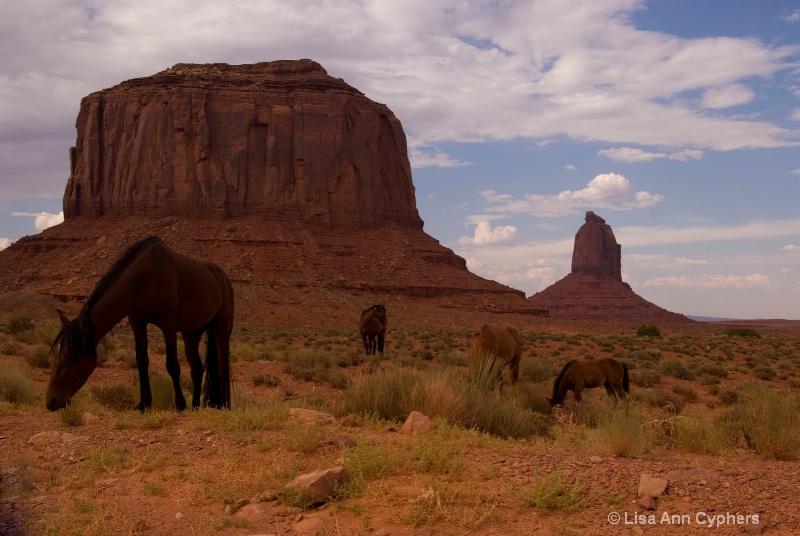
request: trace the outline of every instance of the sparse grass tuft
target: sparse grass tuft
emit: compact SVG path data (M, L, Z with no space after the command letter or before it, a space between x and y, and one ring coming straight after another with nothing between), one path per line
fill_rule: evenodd
M133 389L131 386L120 384L106 386L102 385L89 388L89 393L103 406L112 410L127 410L132 409L135 403L135 397Z
M583 503L584 499L581 485L570 481L568 477L559 471L555 471L542 478L538 477L529 485L515 487L509 490L513 496L527 506L532 507L538 511L543 512L558 510L566 512L573 512L579 509Z
M2 400L17 405L32 405L34 397L34 389L33 380L30 370L26 370L14 363L0 363L0 400Z

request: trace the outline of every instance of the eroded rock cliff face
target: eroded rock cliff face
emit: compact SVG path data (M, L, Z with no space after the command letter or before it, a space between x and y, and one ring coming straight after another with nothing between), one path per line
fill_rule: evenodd
M64 196L65 219L80 216L204 216L225 217L258 214L273 220L296 220L334 229L355 229L375 227L391 222L404 226L423 228L417 211L405 136L400 122L386 106L373 102L342 80L329 76L320 65L308 59L241 65L213 64L178 64L156 75L128 81L83 98L76 124L78 136L72 155L71 173Z
M646 300L635 293L628 284L621 280L621 247L617 242L612 229L603 219L590 211L585 215L585 222L578 231L575 238L571 273L554 284L529 298L534 305L547 309L551 317L578 319L630 322L649 322L670 324L694 322L685 316L668 311Z
M77 119L77 144L71 151L71 173L64 194L65 222L34 236L23 238L0 253L0 292L37 291L77 310L98 280L130 243L153 234L181 253L216 262L224 268L234 283L239 319L248 318L250 324L280 326L307 325L338 327L355 325L363 307L378 302L386 304L396 328L406 323L443 325L449 310L547 316L547 312L527 301L523 292L469 273L465 260L424 232L416 206L405 135L399 121L385 105L377 104L309 59L233 66L225 64L180 64L150 77L131 80L83 98Z

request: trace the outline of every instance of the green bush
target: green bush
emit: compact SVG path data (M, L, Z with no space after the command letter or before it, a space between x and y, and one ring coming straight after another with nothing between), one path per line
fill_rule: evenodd
M25 331L32 330L34 327L33 321L29 317L12 315L9 319L7 323L7 328L10 333L15 335L21 333Z
M26 357L26 361L31 367L36 368L49 369L51 365L49 348L42 346L37 346L30 356Z
M683 362L676 358L675 358L662 361L660 368L663 373L679 379L692 380L696 380L696 373Z
M759 332L754 329L750 328L728 328L724 330L724 334L730 337L754 338L758 339L762 338Z
M637 336L644 337L660 337L661 335L659 328L654 324L650 323L646 323L641 325L637 329Z

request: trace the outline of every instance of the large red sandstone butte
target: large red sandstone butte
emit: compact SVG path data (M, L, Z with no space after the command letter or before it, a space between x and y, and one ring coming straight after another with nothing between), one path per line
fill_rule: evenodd
M229 274L235 286L239 315L261 325L311 325L337 327L355 325L362 308L380 300L387 305L390 317L421 323L447 309L547 316L544 310L531 304L521 291L470 274L463 259L425 233L416 205L405 135L398 119L386 106L374 102L309 59L241 65L213 64L180 64L152 76L131 80L83 98L78 116L76 146L70 151L71 171L64 194L65 222L37 235L23 238L0 253L0 291L36 291L77 308L103 273L130 243L153 233L180 252L219 263Z
M622 281L621 270L621 247L617 242L612 229L603 219L589 210L585 216L585 222L575 235L571 273L554 284L529 298L532 303L549 311L551 317L562 318L630 322L674 324L694 322L686 316L668 311L638 296L627 283Z

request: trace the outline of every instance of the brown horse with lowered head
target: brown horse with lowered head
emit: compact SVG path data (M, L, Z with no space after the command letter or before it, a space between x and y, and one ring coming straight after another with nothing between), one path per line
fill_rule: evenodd
M185 346L185 356L190 365L193 386L192 407L198 408L204 367L206 376L203 405L230 408L230 376L229 353L234 314L234 297L231 282L223 270L213 263L193 259L173 251L155 236L133 243L98 282L76 318L71 321L59 310L63 326L52 345L54 360L46 397L47 408L53 411L65 407L73 396L84 384L97 366L96 348L99 342L114 326L127 317L133 332L140 386L140 399L136 408L143 411L153 404L148 371L149 363L147 325L153 324L162 330L166 349L166 367L174 385L176 409L182 412L187 406L180 384L180 368L177 352L177 332L182 334ZM202 335L207 332L208 336L205 368L199 354L199 345Z
M626 365L612 358L602 358L597 360L572 360L564 366L554 382L552 398L547 398L551 406L563 403L568 391L573 391L576 401L581 402L581 391L586 388L595 388L603 385L610 397L626 398L629 388L629 373Z
M368 355L379 352L383 355L384 349L384 343L387 324L387 318L385 305L380 304L376 304L362 311L359 323L359 331L361 335L365 350Z
M492 382L494 387L500 386L501 391L506 382L512 387L517 381L519 376L519 366L521 358L522 345L518 330L513 325L501 322L494 324L483 324L472 336L469 353L469 360L470 376L475 378L484 372L489 371L496 376ZM507 366L511 372L504 382L503 371Z

